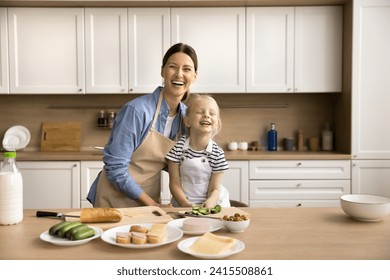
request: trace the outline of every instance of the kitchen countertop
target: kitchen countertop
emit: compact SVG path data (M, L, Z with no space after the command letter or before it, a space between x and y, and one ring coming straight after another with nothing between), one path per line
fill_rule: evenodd
M215 234L232 237L240 240L245 243L245 249L241 252L227 258L233 260L258 260L262 259L275 260L390 260L390 234L390 215L380 222L361 222L350 219L339 207L333 208L310 208L299 207L295 208L242 208L251 215L251 224L244 233L229 233L224 229L217 230ZM24 211L24 220L19 224L11 226L0 226L0 236L1 244L0 259L16 260L59 259L71 260L80 259L96 260L101 259L135 259L139 260L156 259L177 260L194 259L194 257L183 253L176 248L179 241L193 236L184 235L180 240L163 246L142 250L136 250L124 248L108 244L99 238L82 245L65 247L53 245L40 240L39 235L60 221L56 219L35 217L36 209L29 209ZM71 212L79 209L48 209L61 212ZM170 207L169 211L175 209Z
M306 151L302 152L290 151L279 151L275 152L263 151L235 151L225 151L225 156L227 160L347 160L351 159L351 154L343 154L335 152L314 152ZM25 151L17 152L17 160L20 161L101 161L103 155L101 151L95 150L97 151L64 152L51 152L29 151Z

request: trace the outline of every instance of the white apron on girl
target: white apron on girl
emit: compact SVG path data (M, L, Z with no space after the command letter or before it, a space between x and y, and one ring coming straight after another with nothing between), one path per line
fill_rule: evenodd
M188 200L193 204L203 204L207 198L208 190L210 179L212 173L212 169L208 161L207 156L202 157L194 158L191 159L182 157L180 164L180 170L181 182L184 193ZM217 203L223 207L230 207L229 194L226 188L222 184L220 187L220 195L219 199ZM189 147L189 138L187 138L183 148L183 155ZM212 145L212 141L210 141L206 149L207 154L211 153ZM178 203L172 198L172 205L175 207L180 207Z

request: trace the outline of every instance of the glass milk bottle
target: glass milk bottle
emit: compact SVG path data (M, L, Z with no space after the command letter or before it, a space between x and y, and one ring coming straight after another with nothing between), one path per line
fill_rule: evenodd
M22 176L18 168L17 168L15 160L16 156L16 152L4 152L3 155L4 161L0 169L0 225L11 225L19 223L23 220L23 181Z

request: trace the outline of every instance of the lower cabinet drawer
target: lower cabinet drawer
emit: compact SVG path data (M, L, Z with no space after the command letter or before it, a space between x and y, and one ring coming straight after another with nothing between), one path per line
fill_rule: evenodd
M339 200L250 200L250 206L253 207L276 208L279 207L313 207L340 207L340 203Z
M280 180L251 180L250 185L249 198L251 202L255 200L338 200L341 195L348 193L350 193L350 180L290 180L286 181Z
M249 173L250 180L300 180L350 180L350 160L304 160L300 161L292 160L266 160L262 161L250 160Z

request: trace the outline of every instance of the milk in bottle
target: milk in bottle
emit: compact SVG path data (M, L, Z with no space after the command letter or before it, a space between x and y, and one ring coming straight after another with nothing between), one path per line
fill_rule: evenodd
M11 225L19 223L23 220L23 181L22 176L18 168L17 168L15 160L16 156L16 152L4 152L3 155L4 160L1 166L0 171L0 225Z

